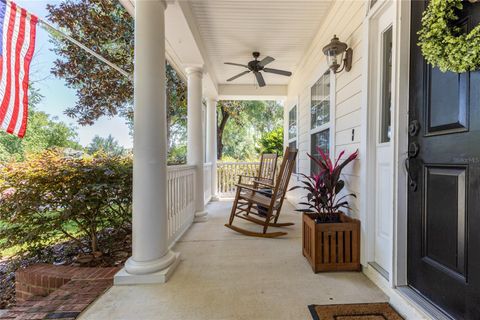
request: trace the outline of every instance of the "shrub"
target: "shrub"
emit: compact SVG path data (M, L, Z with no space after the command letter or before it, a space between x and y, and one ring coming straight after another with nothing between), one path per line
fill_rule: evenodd
M316 148L320 155L319 159L307 154L319 167L319 172L310 176L301 173L304 179L300 182L304 185L293 186L290 190L301 189L307 190L306 201L298 203L306 208L296 210L298 211L311 213L314 215L317 222L339 222L339 210L343 208L350 209L348 202L344 199L351 196L356 197L354 193L350 193L340 196L341 192L345 188L345 183L341 176L342 171L347 165L358 157L358 150L343 159L345 151L342 150L334 164L327 153L326 155L321 148Z
M130 157L110 156L99 154L92 156L68 156L57 150L49 150L37 155L33 155L24 162L10 163L0 170L0 240L0 250L20 245L23 250L33 251L64 237L78 242L81 248L80 239L86 236L90 241L90 250L94 252L99 251L98 242L98 232L106 227L120 228L127 226L131 220L132 188L132 161Z
M256 148L259 153L276 153L283 156L283 149L284 135L283 126L277 128L270 132L264 133L259 141L260 148Z

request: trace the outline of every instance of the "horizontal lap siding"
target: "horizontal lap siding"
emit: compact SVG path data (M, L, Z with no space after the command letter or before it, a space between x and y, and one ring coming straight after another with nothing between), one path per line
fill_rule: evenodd
M361 141L360 136L362 128L361 115L362 88L365 80L362 76L362 42L363 30L362 25L365 14L365 1L335 1L324 23L316 35L294 75L289 85L288 97L285 112L285 124L287 125L289 108L298 103L298 116L297 120L298 130L297 145L299 149L298 164L299 173L310 174L310 161L306 154L310 152L310 89L313 84L327 69L326 59L321 49L330 41L334 34L354 49L353 64L350 72L343 71L336 75L335 94L336 103L334 124L334 129L335 155L336 159L343 149L348 154L360 148ZM359 216L360 180L360 170L362 163L361 156L344 170L343 177L346 183L345 192L353 192L357 195L357 199L351 198L352 214L357 217ZM298 203L303 195L302 191L295 190L289 193L288 198L294 203ZM297 186L299 178L293 176L291 184Z

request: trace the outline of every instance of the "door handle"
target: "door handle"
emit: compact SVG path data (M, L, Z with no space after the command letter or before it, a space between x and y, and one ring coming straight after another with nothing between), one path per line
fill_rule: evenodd
M407 156L405 160L405 167L408 177L408 184L410 188L413 192L417 191L418 187L418 185L415 178L412 175L412 173L410 169L410 160L413 159L409 156Z
M417 191L418 185L416 181L416 179L412 174L411 170L410 169L410 160L411 160L417 157L420 151L420 147L418 143L416 142L411 142L409 145L407 154L407 158L405 160L405 168L408 175L408 182L409 186L412 191Z

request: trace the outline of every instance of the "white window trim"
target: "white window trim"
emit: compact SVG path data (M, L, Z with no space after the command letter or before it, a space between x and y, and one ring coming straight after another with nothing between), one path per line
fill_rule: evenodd
M311 127L311 110L312 106L311 104L312 98L311 93L311 89L315 84L328 70L324 69L329 67L324 67L319 77L318 74L312 81L308 88L309 89L308 93L309 101L308 111L310 115L309 120L308 149L310 154L312 153L311 146L312 135L319 132L329 129L329 152L331 160L335 159L336 154L335 145L335 140L336 132L335 128L336 120L336 74L330 70L330 112L329 122L322 125L313 129ZM311 172L311 162L309 159L308 164L308 174L312 173Z
M288 110L287 129L287 146L289 146L291 142L296 142L296 147L299 153L300 150L299 145L299 119L300 113L299 98L297 95L296 101L291 106ZM290 113L295 106L296 108L296 130L295 137L290 139L289 136L290 117ZM300 161L298 154L297 155L297 156L295 164L295 173L291 173L296 176L299 174L299 170L300 166L299 165Z
M289 108L288 113L288 117L287 134L287 138L288 144L295 141L298 141L299 129L299 108L298 103L295 103ZM295 106L297 108L296 113L296 128L295 137L293 138L289 138L290 120L290 113ZM297 144L297 148L298 150L298 146Z

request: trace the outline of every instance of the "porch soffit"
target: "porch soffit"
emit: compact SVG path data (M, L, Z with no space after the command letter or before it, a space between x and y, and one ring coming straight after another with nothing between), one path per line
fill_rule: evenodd
M245 64L252 59L252 51L260 51L261 57L268 55L277 59L268 66L272 68L288 70L294 72L333 4L333 0L213 0L189 0L179 2L189 23L197 33L196 40L203 47L204 57L208 64L209 68L219 85L227 85L226 79L243 71L241 67L225 65L225 61ZM263 73L267 85L288 85L290 78L278 75ZM248 85L254 89L254 74L248 74L229 83L235 85Z
M289 70L294 73L303 56L332 6L333 0L264 0L260 1L244 0L180 0L176 1L167 1L168 5L165 14L167 59L185 76L185 67L191 65L203 66L205 70L204 87L204 96L211 97L245 99L262 98L283 99L287 94L287 88L290 78L271 74L263 73L268 87L264 88L256 88L253 74L249 74L232 82L225 82L228 78L244 70L239 67L223 65L227 61L245 64L252 59L251 51L261 51L261 57L268 55L277 59L268 66L277 69ZM119 0L132 15L134 11L135 0Z

